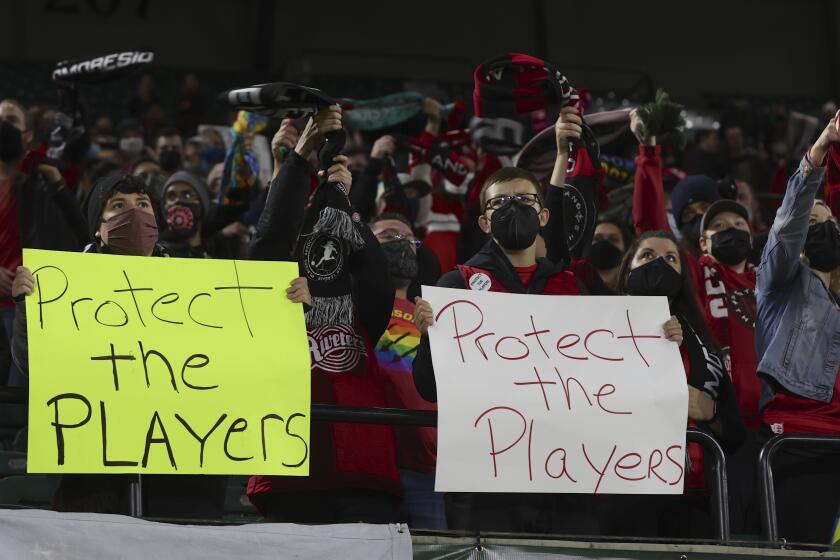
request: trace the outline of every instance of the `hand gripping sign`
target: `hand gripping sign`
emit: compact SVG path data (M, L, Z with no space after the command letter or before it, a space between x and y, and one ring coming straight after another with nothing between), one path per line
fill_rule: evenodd
M439 416L436 491L494 492L680 494L683 486L687 398L686 375L677 345L664 339L662 326L670 317L666 298L620 297L538 296L423 287L423 296L436 312L436 324L429 330L437 387Z

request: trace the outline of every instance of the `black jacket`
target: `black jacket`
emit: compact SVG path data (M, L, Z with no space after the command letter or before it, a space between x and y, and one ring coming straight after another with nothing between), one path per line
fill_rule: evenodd
M381 159L371 157L363 171L354 176L354 183L349 194L349 198L353 207L359 212L365 222L369 222L376 214L376 198L379 180L379 176L382 172L385 162Z
M311 192L311 178L315 172L310 163L295 152L290 152L270 186L264 210L260 217L251 243L249 255L251 259L262 260L296 261L295 246L303 224L305 208ZM365 242L364 248L354 253L350 258L351 290L354 306L370 340L378 341L389 324L394 302L394 291L385 256L377 240L368 227L362 227L361 232Z
M225 236L220 232L210 237L202 240L201 244L196 247L189 246L185 239L167 236L162 236L160 244L169 256L179 258L201 258L224 259L236 259L240 258L239 248L241 239L237 236Z
M522 283L513 266L498 245L491 240L474 256L465 265L486 270L505 287L509 293L530 294L542 294L548 280L553 275L566 269L565 263L555 264L547 259L538 259L537 266L529 286L525 287ZM437 402L436 383L428 334L423 334L413 365L414 382L421 396L428 401ZM456 269L444 274L437 283L437 287L468 289L460 271ZM585 293L583 287L579 285L581 293Z
M54 250L79 251L89 240L87 225L75 197L67 188L63 180L51 184L41 173L33 175L19 175L15 182L15 190L21 246L27 248Z
M726 451L732 451L740 447L746 435L736 396L729 377L725 369L723 360L715 350L706 346L689 321L680 314L677 314L684 336L682 351L690 364L687 370L687 384L705 393L715 400L716 417L710 422L696 422L698 427L714 435Z

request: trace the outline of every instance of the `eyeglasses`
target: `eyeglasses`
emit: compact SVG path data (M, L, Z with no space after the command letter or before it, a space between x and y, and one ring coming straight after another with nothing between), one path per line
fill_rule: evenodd
M541 202L537 193L517 193L510 195L503 195L491 198L486 203L485 210L497 210L512 200L524 204L533 206Z
M386 243L393 242L391 241L407 240L417 250L423 243L412 236L402 234L394 230L385 230L375 235L377 238Z

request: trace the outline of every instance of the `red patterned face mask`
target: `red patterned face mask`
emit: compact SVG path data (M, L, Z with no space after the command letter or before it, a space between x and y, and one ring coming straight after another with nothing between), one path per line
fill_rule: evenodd
M189 237L195 234L198 230L201 224L201 208L200 204L194 203L180 203L170 206L167 210L166 220L168 229L173 233L182 237Z
M158 239L158 230L154 214L135 207L112 217L105 222L107 234L107 245L115 254L135 256L150 256Z

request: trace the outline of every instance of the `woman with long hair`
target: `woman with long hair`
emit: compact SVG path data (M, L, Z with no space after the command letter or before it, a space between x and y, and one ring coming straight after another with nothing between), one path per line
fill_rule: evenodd
M646 232L633 242L623 260L618 278L618 292L625 296L667 296L671 312L678 320L683 332L683 340L680 348L688 384L688 425L711 433L725 449L734 449L741 445L744 437L744 429L732 386L719 353L719 348L707 326L700 309L690 270L674 236L669 232L655 230ZM705 491L705 473L702 450L697 444L689 444L686 453L685 495L672 501L665 497L649 498L657 519L648 519L643 531L655 530L659 536L707 536L711 529L710 518L707 514L708 500ZM629 530L638 534L640 520L634 519ZM625 533L629 529L625 522L615 529Z

